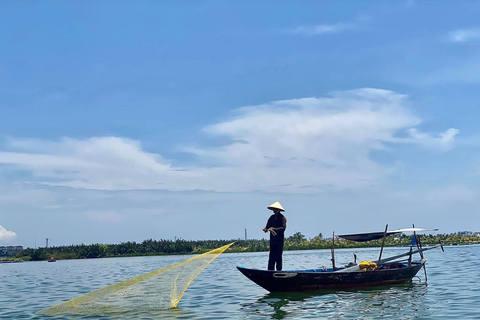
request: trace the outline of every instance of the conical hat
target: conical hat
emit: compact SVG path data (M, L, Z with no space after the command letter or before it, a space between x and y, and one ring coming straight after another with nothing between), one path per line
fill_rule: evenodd
M271 210L275 209L279 209L281 211L285 211L281 204L278 201L274 203L267 207L267 208Z

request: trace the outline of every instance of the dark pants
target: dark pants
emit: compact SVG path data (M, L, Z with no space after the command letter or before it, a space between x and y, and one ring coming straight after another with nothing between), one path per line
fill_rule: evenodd
M268 265L268 270L275 270L275 264L277 272L282 270L282 261L283 245L283 241L281 242L272 242L271 240L270 245L270 249Z

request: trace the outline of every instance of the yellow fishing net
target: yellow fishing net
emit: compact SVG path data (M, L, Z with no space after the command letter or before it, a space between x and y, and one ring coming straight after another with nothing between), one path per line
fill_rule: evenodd
M176 308L178 304L188 287L201 272L222 253L234 243L230 244L180 262L115 284L102 288L38 312L39 315L56 316L70 314L92 314L118 312L161 310Z

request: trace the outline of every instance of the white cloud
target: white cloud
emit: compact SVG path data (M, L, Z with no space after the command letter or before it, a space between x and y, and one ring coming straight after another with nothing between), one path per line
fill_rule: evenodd
M10 241L14 240L17 236L17 235L15 232L6 230L3 226L0 225L0 241Z
M408 130L415 143L423 145L442 151L447 151L451 149L453 145L456 136L459 132L459 130L454 128L450 128L443 133L439 133L437 137L433 137L429 134L425 133L419 133L417 129L412 128Z
M472 29L463 29L454 31L447 34L447 37L448 41L453 42L460 43L478 39L480 39L480 28L474 28Z
M313 35L320 35L327 34L338 33L342 32L346 30L352 29L355 27L353 25L340 23L338 24L325 24L321 25L303 26L299 26L288 31L288 33L294 34Z
M369 20L369 17L364 15L360 15L353 21L349 23L322 24L312 25L303 25L291 28L286 30L285 33L290 34L306 35L310 36L332 34L341 33L350 30L356 29L360 27Z
M32 171L38 180L46 177L45 184L85 188L113 190L152 188L157 189L161 180L173 175L178 178L187 173L172 171L167 163L157 154L148 153L142 150L139 142L128 139L116 137L96 137L82 140L66 138L56 142L33 140L11 140L10 146L25 152L0 152L0 163L15 165L21 169Z
M231 119L211 125L204 129L209 135L231 138L232 144L186 149L198 156L198 165L182 167L174 166L159 154L144 151L138 141L116 137L98 137L82 140L65 138L58 141L20 140L11 139L9 147L16 151L0 152L0 163L12 165L16 168L33 172L33 182L49 185L102 190L123 190L144 189L181 191L201 189L223 192L245 192L259 190L267 192L290 192L309 193L327 190L359 189L368 188L393 170L395 166L379 165L371 155L373 150L387 150L399 144L416 144L446 151L451 147L458 130L450 129L438 136L422 133L415 128L421 121L409 111L406 96L387 90L366 88L357 90L334 92L325 97L284 100L239 109Z

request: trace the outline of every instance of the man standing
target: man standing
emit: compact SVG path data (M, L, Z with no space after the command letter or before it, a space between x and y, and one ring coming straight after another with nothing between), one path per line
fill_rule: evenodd
M285 211L281 204L277 201L268 207L267 208L275 213L268 219L266 226L262 230L265 232L270 232L270 251L268 265L268 270L275 270L275 264L277 272L282 270L282 259L284 240L284 231L285 233L287 218L280 212Z

